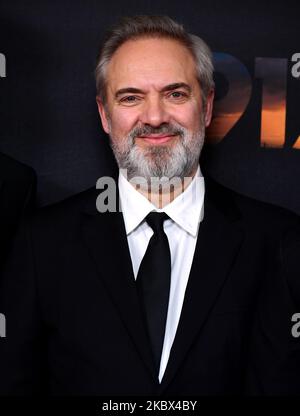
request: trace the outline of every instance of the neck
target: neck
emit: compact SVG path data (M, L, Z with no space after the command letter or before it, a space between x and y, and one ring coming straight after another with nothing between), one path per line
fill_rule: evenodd
M183 193L192 181L195 175L198 165L192 172L188 177L180 178L174 178L167 182L162 184L160 183L149 184L147 189L139 185L135 185L135 189L148 199L153 205L160 209L165 207L169 203L173 201L176 197Z

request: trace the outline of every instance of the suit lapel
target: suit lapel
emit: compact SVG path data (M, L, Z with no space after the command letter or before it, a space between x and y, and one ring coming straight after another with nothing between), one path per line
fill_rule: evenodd
M222 196L222 186L219 190L211 179L205 178L204 218L200 225L192 266L185 294L184 302L177 330L164 376L157 390L161 394L165 390L172 380L183 361L193 341L205 323L223 287L232 267L241 245L243 234L236 224L238 218L235 206L231 205L228 200L228 190ZM122 212L100 213L96 211L95 204L97 193L95 192L92 201L92 207L84 211L82 225L83 237L96 267L99 276L102 280L109 295L120 314L120 318L123 322L138 352L156 383L157 377L149 342L143 321L138 298ZM119 203L119 195L117 191L117 208Z
M140 309L139 299L137 294L134 276L122 212L100 213L93 208L92 212L84 213L83 218L83 237L86 244L96 266L99 276L102 280L111 299L118 311L121 319L126 327L131 338L136 347L138 352L155 381L158 382L155 372L155 368L149 341L144 326ZM96 192L92 202L95 208ZM119 196L117 191L117 206L118 208Z
M242 240L242 233L234 223L234 207L227 206L227 212L222 209L226 206L226 202L222 200L222 194L215 190L210 180L205 179L206 187L204 209L204 218L200 225L192 266L187 286L182 310L176 334L170 354L167 366L159 390L161 394L172 380L184 359L193 341L198 334L208 318L209 314L215 303L229 274L239 250ZM219 202L216 201L215 196L218 196ZM225 197L228 199L228 192Z

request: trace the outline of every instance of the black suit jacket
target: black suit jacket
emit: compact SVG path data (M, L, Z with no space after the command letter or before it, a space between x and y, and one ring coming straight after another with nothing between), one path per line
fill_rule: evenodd
M0 254L0 268L4 261L16 228L21 218L26 211L33 209L35 202L36 176L33 169L21 163L16 161L10 157L0 153Z
M41 211L38 215L25 223L19 233L11 260L8 265L0 296L0 310L6 315L7 335L0 343L0 394L106 395L220 395L245 394L291 394L299 392L299 341L291 336L291 315L297 312L293 280L297 274L287 268L286 257L293 258L297 249L298 217L287 211L240 195L218 184L211 179L205 177L206 189L204 207L204 219L200 226L194 257L178 328L162 383L158 383L147 335L142 320L125 230L122 213L99 213L96 209L96 199L100 191L92 189Z

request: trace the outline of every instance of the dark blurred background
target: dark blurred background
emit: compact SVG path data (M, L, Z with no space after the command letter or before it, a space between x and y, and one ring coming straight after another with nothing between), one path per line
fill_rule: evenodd
M34 1L2 1L0 5L0 52L6 57L6 77L0 78L0 151L33 167L38 175L38 204L42 206L55 202L95 185L98 177L109 173L114 163L106 135L102 131L95 101L94 68L99 45L107 27L115 22L119 16L137 14L166 14L185 25L188 31L201 37L209 44L214 53L216 72L217 96L213 123L208 133L207 144L201 158L202 168L221 183L244 194L285 207L300 214L300 116L298 104L300 97L300 78L292 76L292 67L298 63L292 61L292 55L300 53L299 30L300 5L294 1L262 2L190 1L115 1L105 2L90 0Z

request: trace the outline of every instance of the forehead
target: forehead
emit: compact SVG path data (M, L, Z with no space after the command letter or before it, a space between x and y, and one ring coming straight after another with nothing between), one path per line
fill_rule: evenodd
M154 83L157 87L166 85L172 82L186 82L190 83L197 82L195 61L190 51L183 45L177 41L164 38L143 38L136 40L129 40L119 47L112 57L108 65L107 74L107 84L110 89L118 88L122 86L134 86L138 87L143 85Z

